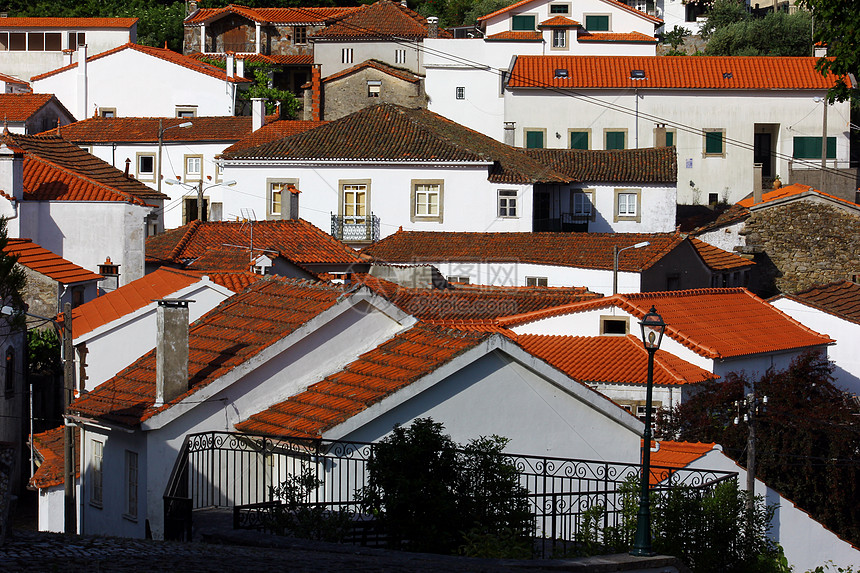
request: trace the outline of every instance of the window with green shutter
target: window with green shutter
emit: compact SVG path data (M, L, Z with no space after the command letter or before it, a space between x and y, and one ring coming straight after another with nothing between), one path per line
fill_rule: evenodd
M589 134L585 130L580 132L570 132L570 149L587 150L589 149Z
M607 131L605 134L605 150L618 150L626 148L626 132L622 131Z
M526 131L525 135L526 143L525 147L529 149L540 149L544 147L544 133L541 131Z
M706 131L704 135L705 139L705 154L710 155L722 155L724 152L724 132L722 131L712 130L714 131Z
M585 15L585 26L586 30L592 32L609 31L609 15Z
M535 31L535 15L516 15L512 17L512 31Z
M675 133L671 131L667 131L666 134L666 147L670 147L674 145L674 137Z
M821 159L821 137L799 136L793 137L793 158L798 159ZM828 159L836 159L836 137L827 137L827 147L826 151Z

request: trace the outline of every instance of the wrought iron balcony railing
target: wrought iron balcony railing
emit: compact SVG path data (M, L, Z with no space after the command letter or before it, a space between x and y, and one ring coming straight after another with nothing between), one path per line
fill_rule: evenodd
M369 217L357 218L359 217L347 217L331 214L331 234L334 238L348 243L353 242L370 242L380 240L380 219L371 213Z

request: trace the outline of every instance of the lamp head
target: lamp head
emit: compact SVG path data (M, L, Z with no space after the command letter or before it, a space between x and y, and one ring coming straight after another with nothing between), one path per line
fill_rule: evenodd
M640 323L643 343L646 349L651 350L655 350L659 349L666 326L661 316L656 312L656 308L652 306L649 312L645 315Z

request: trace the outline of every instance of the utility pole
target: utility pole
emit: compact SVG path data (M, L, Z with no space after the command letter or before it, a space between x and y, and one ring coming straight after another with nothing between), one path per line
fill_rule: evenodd
M750 393L744 395L742 399L737 403L738 415L735 419L735 424L742 420L747 422L748 426L747 456L746 469L747 474L746 487L749 496L746 503L748 515L752 518L754 507L756 464L756 428L757 416L765 411L768 400L767 396L759 397L756 392L755 384L753 380Z
M64 421L64 533L77 533L75 493L76 478L75 463L74 427ZM63 319L63 348L64 370L64 390L63 394L64 414L68 414L70 405L74 396L74 362L72 338L72 313L71 304L66 302L64 306Z
M822 139L821 160L821 167L820 176L819 191L824 191L827 154L827 126L828 104L827 97L826 95L822 98L823 112Z
M198 184L197 197L197 219L201 222L205 222L206 218L204 216L204 206L203 183L202 174L201 179Z

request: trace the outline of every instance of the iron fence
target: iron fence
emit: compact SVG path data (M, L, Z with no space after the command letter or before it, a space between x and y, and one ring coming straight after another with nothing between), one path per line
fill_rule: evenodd
M305 439L273 439L269 437L223 432L188 435L165 492L165 531L180 532L174 539L182 539L181 532L190 531L191 509L210 507L234 508L234 527L265 530L268 518L282 504L273 490L291 477L310 471L320 485L309 491L306 502L335 512L344 509L354 514L356 523L365 521L355 495L367 485L367 463L374 455L374 444L368 443ZM599 536L624 534L625 518L636 501L640 465L625 463L510 454L506 457L517 468L521 485L527 489L539 554L545 556L564 550L569 544L590 535L597 542L605 541ZM651 466L652 491L659 492L683 486L704 492L738 474L732 472Z
M346 242L355 242L376 241L380 239L380 218L371 213L369 217L358 218L356 217L345 217L331 214L331 235L337 239Z

